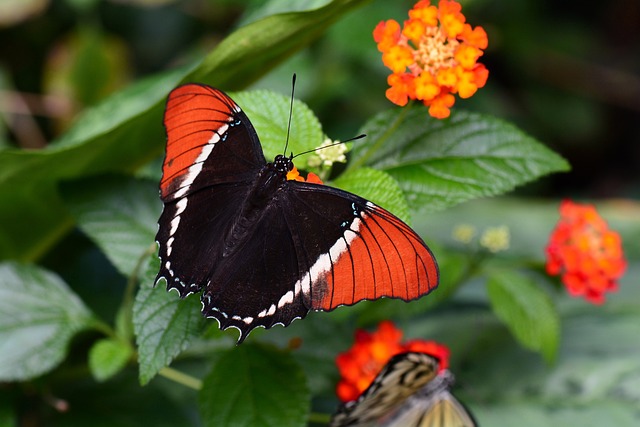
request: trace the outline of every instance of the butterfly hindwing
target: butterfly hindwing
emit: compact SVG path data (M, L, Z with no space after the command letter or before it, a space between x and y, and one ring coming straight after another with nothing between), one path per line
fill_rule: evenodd
M310 309L303 303L300 289L296 293L295 284L299 276L303 273L296 257L295 243L289 231L289 225L280 202L274 201L263 212L247 232L251 237L238 244L228 255L220 259L202 294L203 312L206 316L215 318L219 321L221 328L236 327L240 332L240 343L253 328L260 326L268 328L276 324L289 325L294 319L304 317Z
M433 255L418 235L399 219L387 211L356 195L327 186L291 181L290 186L287 215L296 245L296 253L306 275L300 278L302 289L311 289L304 299L310 309L329 311L341 305L351 305L366 299L373 300L384 296L408 301L430 292L438 285L438 268Z

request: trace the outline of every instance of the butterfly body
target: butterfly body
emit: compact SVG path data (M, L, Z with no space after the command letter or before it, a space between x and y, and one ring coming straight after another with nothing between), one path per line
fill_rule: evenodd
M223 258L228 256L242 244L246 239L250 239L256 226L260 223L261 217L270 214L270 205L276 208L282 203L277 199L282 196L278 193L287 191L287 173L294 168L291 159L278 155L274 161L265 165L259 172L255 181L250 188L242 205L240 213L224 238L224 249L222 254Z
M172 91L167 102L164 121L167 134L167 147L160 187L160 195L164 205L156 238L162 265L155 282L165 278L168 289L175 289L182 297L202 291L203 314L218 320L221 328L236 327L240 332L239 342L255 327L288 326L294 319L303 317L311 310L331 310L340 305L352 305L364 299L375 299L384 296L411 300L429 292L437 286L438 271L435 259L420 237L391 213L358 196L329 186L286 179L293 166L292 158L278 154L273 162L267 164L257 135L247 116L234 101L221 91L203 85L187 84Z

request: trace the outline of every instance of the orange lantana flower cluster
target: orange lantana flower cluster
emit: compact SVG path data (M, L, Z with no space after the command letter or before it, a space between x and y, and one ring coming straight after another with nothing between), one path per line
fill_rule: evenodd
M476 62L488 45L487 35L482 27L471 28L461 11L461 5L455 1L441 0L437 7L428 0L419 0L409 12L409 19L405 21L403 27L395 20L380 21L372 34L382 55L383 64L393 71L387 80L390 87L386 92L387 99L400 106L406 105L409 99L418 99L428 106L430 115L437 118L447 118L450 114L450 109L455 101L453 94L457 94L462 98L469 98L480 88L484 86L488 77L488 71L484 65Z
M357 330L355 334L355 342L349 350L337 356L336 361L341 377L336 389L337 396L344 402L355 400L367 388L390 359L395 355L409 351L426 353L439 359L440 370L447 369L449 362L449 349L445 346L432 341L417 339L401 343L402 333L391 321L384 321L379 324L378 330L371 333L361 329Z
M552 233L546 249L547 259L546 269L549 275L561 275L561 279L571 296L582 296L588 301L595 304L601 304L605 301L604 292L617 290L617 281L624 272L626 265L622 248L620 235L616 232L609 229L607 224L597 212L594 206L575 203L569 200L561 202L560 211L561 218Z
M294 166L292 170L287 173L286 180L293 180L297 181L313 183L318 184L323 184L323 182L319 176L313 172L309 172L306 179L299 173L298 169Z

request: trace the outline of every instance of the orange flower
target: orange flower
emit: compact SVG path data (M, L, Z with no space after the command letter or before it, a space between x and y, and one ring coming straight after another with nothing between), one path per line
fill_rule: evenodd
M360 329L356 331L354 345L347 351L339 354L336 359L336 364L339 370L341 377L336 389L337 396L344 402L354 400L369 386L376 376L393 356L405 352L411 351L428 353L440 360L440 370L448 368L449 352L448 348L435 342L417 339L401 344L402 332L390 321L384 321L379 323L378 330L370 333Z
M625 271L626 265L619 234L609 229L607 224L599 215L594 206L578 204L566 199L560 206L560 212L561 218L553 231L546 249L547 260L546 269L549 275L561 275L561 279L571 296L582 296L588 301L594 304L601 304L605 302L604 292L617 290L617 281Z
M306 180L299 172L295 166L292 170L287 173L286 180L292 180L304 182L308 182L318 184L323 184L323 183L319 176L313 172L309 172Z
M419 0L409 12L409 18L401 28L399 23L394 20L381 21L375 28L373 36L382 55L383 64L393 71L388 80L390 87L386 93L387 98L396 105L405 106L409 99L421 100L429 109L429 113L435 118L447 118L450 114L450 109L456 100L452 94L457 94L462 98L468 98L485 85L488 75L488 71L483 64L477 63L488 43L486 32L479 26L474 28L467 24L459 3L449 0L441 0L437 6L431 5L429 0Z

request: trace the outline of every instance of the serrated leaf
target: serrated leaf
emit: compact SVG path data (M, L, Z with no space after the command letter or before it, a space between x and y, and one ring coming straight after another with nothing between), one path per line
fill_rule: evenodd
M283 153L287 136L287 130L291 102L291 98L277 93L264 90L258 90L233 93L229 95L238 103L249 118L258 133L267 161L272 161L275 155ZM286 155L299 153L316 148L323 142L324 135L319 120L306 104L295 99L291 119L291 131Z
M560 321L556 310L550 298L530 279L514 271L502 270L498 272L492 272L488 280L487 289L492 308L495 313L505 324L522 345L527 348L540 352L548 363L552 363L556 357L560 340Z
M58 365L66 356L69 342L76 333L91 326L93 321L92 314L82 302L57 275L39 267L12 263L2 263L0 267L0 340L0 381L9 381L30 379L49 371Z
M104 381L112 377L123 369L126 365L133 353L133 350L129 344L117 339L103 339L96 342L89 351L89 368L94 378L98 381Z
M310 405L310 395L303 371L288 353L269 347L247 344L243 344L222 355L204 380L199 397L200 412L205 426L267 427L272 426L306 426Z
M198 64L141 80L80 115L71 129L58 140L41 150L29 150L8 149L0 152L0 198L3 202L0 208L0 222L15 225L0 229L0 256L30 260L40 257L63 235L72 228L73 223L60 198L57 184L61 181L103 173L129 173L161 154L165 139L162 127L162 115L165 99L170 90L182 82L193 81L209 84L226 89L241 89L256 80L285 59L320 36L327 28L344 14L367 0L335 0L324 7L311 11L283 14L269 17L242 27L227 37ZM15 217L23 220L16 223Z
M158 194L158 184L150 181L137 180L129 177L100 176L65 185L62 192L65 201L81 230L89 236L123 275L127 276L131 275L138 262L154 241L158 220L162 207Z
M159 282L158 286L152 287L159 268L159 260L154 256L150 263L144 279L136 296L133 309L133 321L138 351L138 360L140 367L140 373L139 378L142 385L148 383L158 372L162 368L168 365L181 351L185 350L193 339L198 336L202 328L203 318L201 314L201 303L197 296L191 295L184 299L180 299L174 292L167 292L164 281Z
M349 170L338 177L333 183L336 186L371 201L376 204L388 210L401 219L406 222L410 221L409 208L405 197L397 182L390 175L383 171L369 168L360 168L356 170Z
M503 121L486 115L461 111L456 112L447 120L438 120L430 117L425 109L416 107L412 109L396 109L384 112L376 116L363 127L362 132L367 134L369 143L355 145L352 151L352 161L349 167L356 168L364 164L387 172L398 181L412 208L423 212L440 210L470 199L500 194L552 172L565 171L569 169L567 162L558 155L514 126Z

